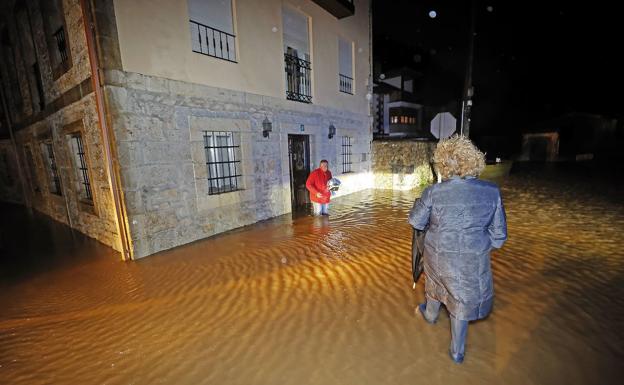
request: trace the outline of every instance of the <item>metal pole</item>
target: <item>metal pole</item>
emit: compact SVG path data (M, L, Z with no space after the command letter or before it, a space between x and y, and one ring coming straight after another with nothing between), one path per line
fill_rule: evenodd
M462 133L465 137L469 137L470 123L470 115L471 105L466 102L472 98L472 75L473 69L474 47L474 42L476 18L476 0L472 0L471 3L470 36L469 43L469 49L468 53L466 74L464 87L462 111L463 112L462 125Z
M464 130L463 121L464 123L464 102L465 104L464 100L462 100L461 105L461 112L460 129L460 135L463 136Z
M118 232L120 239L123 260L133 259L130 246L125 212L120 191L118 176L113 160L113 138L106 120L103 91L100 75L99 61L96 49L96 43L94 35L95 26L93 20L90 6L88 6L86 0L80 0L80 5L83 17L92 81L96 104L99 125L101 130L104 155L112 198L113 199Z

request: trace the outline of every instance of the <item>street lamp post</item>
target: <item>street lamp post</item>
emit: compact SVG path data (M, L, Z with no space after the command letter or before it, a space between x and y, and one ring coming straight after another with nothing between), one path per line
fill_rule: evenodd
M474 88L472 84L472 73L473 69L474 47L475 26L476 18L476 0L471 0L471 7L470 34L469 43L469 47L465 80L462 101L462 108L460 133L465 137L469 137L471 112L472 106L472 99L474 92Z

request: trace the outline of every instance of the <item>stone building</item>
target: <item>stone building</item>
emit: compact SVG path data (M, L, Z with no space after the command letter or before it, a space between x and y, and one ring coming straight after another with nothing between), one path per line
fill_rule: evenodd
M1 4L0 34L2 39L0 69L3 100L0 151L1 199L19 201L119 250L125 259L138 258L231 229L287 213L306 204L305 178L321 159L329 159L331 171L343 181L343 194L371 187L371 73L370 4L368 0L4 0Z

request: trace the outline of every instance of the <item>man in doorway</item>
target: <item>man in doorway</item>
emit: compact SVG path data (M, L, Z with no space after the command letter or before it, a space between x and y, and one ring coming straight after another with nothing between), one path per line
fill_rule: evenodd
M319 167L311 172L308 177L306 183L306 187L310 193L310 199L312 202L314 211L314 215L329 215L328 210L330 201L331 193L327 185L328 181L332 179L332 175L328 168L328 161L323 158L320 163Z

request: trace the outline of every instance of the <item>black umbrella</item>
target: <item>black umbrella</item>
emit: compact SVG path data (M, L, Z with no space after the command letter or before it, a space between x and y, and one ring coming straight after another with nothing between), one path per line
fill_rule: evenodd
M423 270L424 241L426 232L426 230L421 230L413 229L412 244L412 270L414 286L418 279Z

